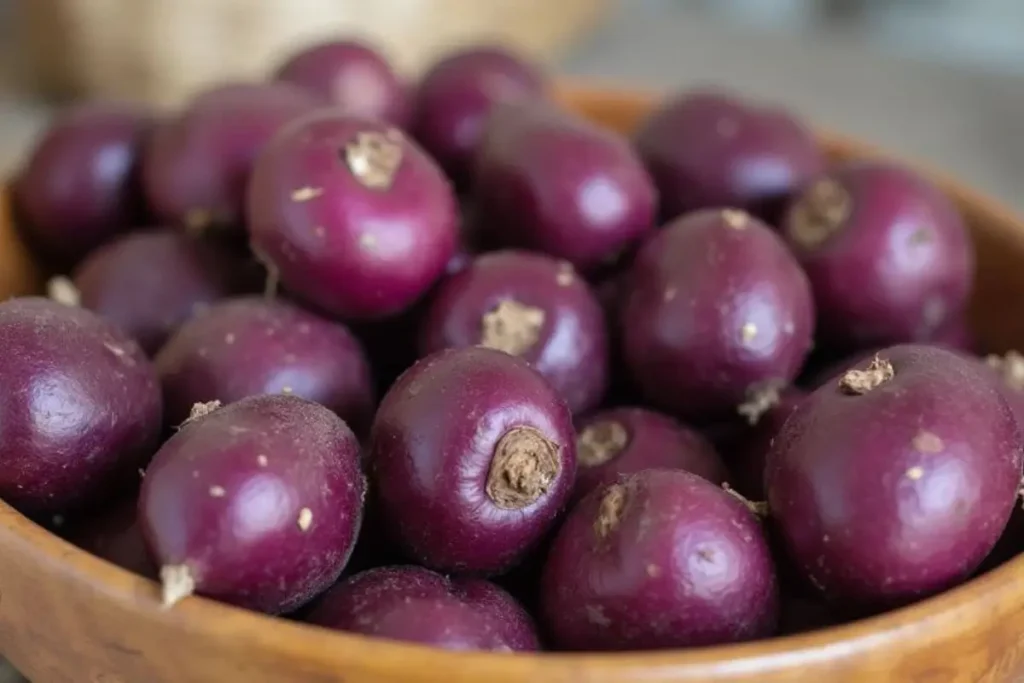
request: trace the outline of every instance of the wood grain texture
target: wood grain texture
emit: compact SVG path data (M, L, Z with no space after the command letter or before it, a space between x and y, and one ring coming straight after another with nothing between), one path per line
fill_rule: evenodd
M673 681L692 683L779 683L795 681L838 683L989 683L1024 681L1024 558L1020 558L952 591L905 609L854 624L769 641L691 651L604 655L556 655L458 654L340 634L245 612L201 599L188 599L171 610L161 609L156 585L90 556L42 530L6 506L0 505L0 649L35 683L423 683L439 681L446 683L611 683ZM1024 223L993 202L953 182L932 174L960 204L974 232L980 267L972 316L982 340L996 349L1024 345L1024 316L1017 314L1024 297ZM588 89L568 89L562 94L569 105L608 125L628 131L652 106L652 96ZM876 155L875 151L836 136L822 136L836 157ZM35 283L28 277L16 286L17 290ZM0 235L11 232L0 220Z

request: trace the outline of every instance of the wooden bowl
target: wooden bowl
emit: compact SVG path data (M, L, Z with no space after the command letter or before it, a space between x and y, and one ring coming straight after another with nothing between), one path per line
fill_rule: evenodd
M1024 670L1024 558L1016 559L960 587L910 607L872 619L807 634L737 645L673 652L578 655L461 654L337 633L244 611L194 597L169 610L161 608L156 585L84 553L0 503L0 650L35 683L425 683L433 680L448 683L625 683L629 681L745 682L776 683L799 681L838 683L952 683L1018 681ZM1000 349L1024 344L1024 319L1016 307L1024 298L1024 223L995 202L950 180L931 174L956 199L970 224L978 250L979 273L972 315L978 335L989 348ZM653 96L591 89L567 89L561 94L568 106L626 132L652 107ZM0 273L22 273L25 277L14 284L1 279L5 294L35 286L31 268L26 270L9 219L0 220ZM821 138L837 158L878 154L864 146L832 135Z

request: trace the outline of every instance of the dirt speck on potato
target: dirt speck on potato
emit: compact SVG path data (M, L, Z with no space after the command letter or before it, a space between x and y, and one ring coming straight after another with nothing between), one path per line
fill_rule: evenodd
M722 213L723 220L728 227L738 230L743 230L748 226L750 218L746 211L735 209L724 209Z
M893 378L895 374L894 368L890 362L876 355L872 360L868 368L864 370L852 369L843 374L839 382L840 389L846 393L854 395L863 395Z
M763 415L780 403L783 382L770 382L753 389L749 393L748 400L737 407L737 413L746 419L749 425L754 426L758 423Z
M210 487L209 492L210 496L220 498L226 496L226 491L223 487L215 485Z
M179 426L179 428L198 420L221 407L222 403L218 400L194 403L188 416Z
M913 445L916 450L923 453L937 453L942 452L945 446L943 440L937 435L931 432L925 431L921 431L913 438Z
M307 186L294 190L291 196L292 200L296 202L305 202L320 196L323 194L323 188Z
M605 492L598 508L598 514L594 522L594 531L599 539L605 539L618 527L626 506L627 493L624 486L616 484L609 487Z
M81 303L81 294L70 278L63 276L55 276L48 281L47 286L47 293L49 298L58 303L69 306L79 306Z
M309 507L303 507L300 511L297 522L301 531L305 532L310 528L313 518L313 514Z

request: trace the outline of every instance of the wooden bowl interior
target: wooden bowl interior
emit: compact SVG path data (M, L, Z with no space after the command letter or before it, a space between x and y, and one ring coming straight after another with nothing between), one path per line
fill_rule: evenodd
M947 593L887 615L803 635L692 651L582 655L561 654L517 655L448 652L327 631L297 623L255 614L194 597L169 610L161 609L156 585L78 550L0 502L0 650L35 683L194 683L302 681L308 683L475 683L677 681L778 683L797 680L849 683L1001 681L1018 671L1024 632L1024 560L1017 559ZM979 270L971 317L982 342L993 351L1024 345L1024 317L1015 315L1017 302L1024 294L1024 226L1000 206L956 182L931 174L958 203L971 227L977 247ZM649 94L569 88L560 93L565 104L612 128L628 132L655 101ZM8 215L0 213L0 297L39 291L40 274L23 249ZM834 135L821 136L835 158L878 156L877 151Z

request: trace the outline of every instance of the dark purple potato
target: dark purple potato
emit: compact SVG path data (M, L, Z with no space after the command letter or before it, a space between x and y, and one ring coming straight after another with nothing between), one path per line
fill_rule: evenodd
M579 268L589 271L613 260L655 226L657 198L653 183L627 140L616 133L561 110L545 100L535 100L500 106L492 113L478 150L473 189L483 215L487 217L486 228L497 242L547 253L569 261Z
M855 161L836 168L807 187L792 203L781 230L811 282L819 314L819 336L832 345L849 348L929 340L963 313L974 272L974 252L963 221L953 204L925 179L908 170L877 161Z
M525 359L560 393L574 413L581 413L596 407L604 396L607 384L608 360L606 321L600 304L587 284L568 263L540 254L515 251L504 251L480 255L465 269L441 283L421 318L418 337L419 355L424 356L442 349L481 346L502 351Z
M286 123L317 108L323 103L314 95L297 86L286 83L260 84L234 83L213 88L200 94L179 114L158 126L143 158L143 180L148 200L158 219L166 223L183 225L195 232L212 228L240 230L244 219L245 191L252 166L257 156L273 135Z
M161 399L156 373L139 347L120 331L91 312L40 298L19 298L0 303L0 388L0 498L28 513L50 513L73 509L107 498L133 478L156 450L161 429Z
M62 265L72 264L117 234L133 227L144 218L138 168L141 147L154 122L148 111L127 103L96 102L77 105L60 114L30 152L26 164L14 180L13 187L17 208L25 222L23 227L34 246Z
M746 498L753 501L764 501L766 497L764 483L764 475L767 456L775 438L789 417L806 397L806 392L790 386L779 396L778 400L765 410L754 425L745 425L732 434L726 443L722 445L721 452L728 462L729 476L727 480L730 486Z
M88 517L74 527L68 535L69 540L81 549L137 574L152 579L158 578L158 570L148 554L138 523L138 505L135 497L115 505L92 517Z
M729 94L706 91L690 91L671 99L642 124L635 138L636 146L655 182L660 194L663 218L670 219L688 211L726 206L741 208L773 222L789 198L825 168L825 157L810 131L788 111L743 101Z
M432 66L423 77L416 92L415 113L412 130L415 137L457 183L464 186L470 183L475 155L489 114L496 103L545 96L546 82L539 69L519 56L497 47L480 46L461 50L445 57Z
M286 302L254 296L222 301L193 318L173 335L155 359L164 394L167 424L177 424L187 418L194 404L216 400L227 404L251 395L285 393L320 403L335 412L360 434L368 428L374 405L374 395L371 371L360 343L343 324L331 321Z
M147 354L153 355L180 325L211 303L234 294L255 291L262 285L262 273L257 264L224 245L195 238L173 229L161 229L125 235L92 252L72 273L73 290L69 290L83 307L92 310L115 324L135 339ZM57 289L50 296L62 296L62 290Z
M937 347L906 345L889 348L811 394L789 417L769 453L765 477L769 508L792 560L822 595L841 606L885 608L944 590L969 576L994 546L1009 519L1021 478L1021 446L1014 417L994 383L977 362Z
M318 603L307 619L312 623L334 629L394 640L409 641L451 650L518 651L534 651L539 649L538 638L531 618L513 597L497 586L485 580L468 578L450 578L421 567L409 566L392 566L368 570L346 580L331 589Z
M778 605L778 590L771 557L758 519L741 501L701 477L682 470L646 470L623 478L617 483L591 492L568 515L549 553L542 580L542 613L555 644L562 650L641 650L704 646L766 637L775 631Z
M382 54L369 45L355 40L337 40L313 45L292 56L276 71L275 80L294 83L315 93L323 100L349 114L382 120L404 128L408 122L410 111L409 95L406 85L395 72Z
M472 347L441 351L418 362L398 379L379 406L371 433L369 461L381 511L390 531L412 560L439 571L497 574L507 570L525 556L543 537L569 498L576 471L576 450L570 411L554 389L523 360L496 350Z
M139 504L139 523L148 548L160 569L165 604L173 604L193 592L250 609L275 614L292 611L331 585L339 576L353 548L359 530L366 487L360 468L359 444L355 436L340 418L320 405L293 396L269 395L247 398L205 413L201 409L160 449L144 476Z
M249 227L253 248L279 276L286 288L315 306L341 317L368 319L392 316L411 306L441 276L456 247L458 236L458 206L453 190L437 165L414 143L388 124L327 110L296 121L276 136L255 166L249 190Z
M725 466L710 442L699 433L662 414L642 408L622 407L608 410L592 415L578 423L577 450L578 469L574 495L579 499L591 491L616 483L621 477L647 469L682 469L698 475L718 485L728 479Z
M650 403L685 419L713 419L749 410L767 392L775 391L795 379L811 346L815 312L807 279L781 240L765 224L740 210L703 210L680 217L646 240L631 267L620 320L624 356L634 380Z

